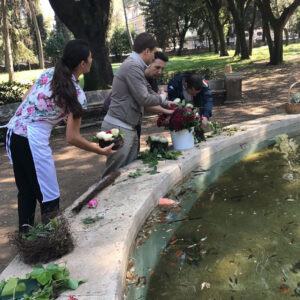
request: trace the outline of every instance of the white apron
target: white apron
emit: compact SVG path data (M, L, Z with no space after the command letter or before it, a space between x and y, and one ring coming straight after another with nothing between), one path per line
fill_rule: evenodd
M56 199L60 197L59 187L58 185L55 167L51 149L49 145L49 140L53 125L45 122L33 122L26 124L27 130L28 140L32 155L35 167L37 178L43 198L42 202L48 202ZM13 163L11 158L10 147L10 142L12 130L8 124L0 127L7 127L8 129L6 143L7 154L12 164Z
M60 197L59 187L58 185L55 166L51 148L50 149L49 142L50 136L53 125L43 122L33 122L27 125L28 140L32 154L38 180L41 192L43 196L43 203L54 200Z

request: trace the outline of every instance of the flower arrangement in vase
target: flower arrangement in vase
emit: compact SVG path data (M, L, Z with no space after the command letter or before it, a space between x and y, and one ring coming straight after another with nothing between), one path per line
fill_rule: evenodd
M186 150L194 147L194 135L196 138L196 142L198 142L204 138L204 133L201 127L202 118L199 114L199 110L189 103L185 104L185 100L181 100L178 98L173 101L178 104L178 106L172 115L168 115L162 114L158 117L157 124L159 128L163 126L171 131L171 135L174 149L179 150Z

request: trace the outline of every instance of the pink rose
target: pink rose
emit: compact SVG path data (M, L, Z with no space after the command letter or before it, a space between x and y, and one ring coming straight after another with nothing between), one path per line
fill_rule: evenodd
M44 99L45 96L44 93L39 93L38 95L38 99Z
M35 108L33 106L29 106L27 109L28 114L31 115L35 112Z
M22 108L21 108L17 111L16 115L19 116L22 114Z
M27 135L27 126L26 125L22 125L22 129L24 134Z
M45 74L41 79L41 81L40 81L42 85L47 83L48 79L48 78Z
M47 106L46 102L42 99L38 101L36 105L36 107L39 108L37 109L41 111L43 110L47 110Z
M54 103L50 101L46 101L47 108L48 112L51 112L52 111L55 104Z
M97 199L93 199L91 200L90 200L88 204L89 206L89 208L96 208L98 205L98 200Z

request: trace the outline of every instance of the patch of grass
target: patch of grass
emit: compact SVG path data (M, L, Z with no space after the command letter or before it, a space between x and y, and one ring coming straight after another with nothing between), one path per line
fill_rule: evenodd
M269 60L269 51L267 46L261 46L253 49L253 53L249 60L242 60L238 57L233 57L235 51L230 49L228 57L221 57L217 54L211 52L197 55L182 56L180 57L175 56L169 57L169 61L166 66L164 73L175 73L206 68L210 68L211 69L220 75L224 72L224 68L226 64L231 64L234 72L241 71L246 71L250 73L259 72L260 70L255 63L266 60L266 65ZM40 69L36 70L15 72L15 81L22 82L27 82L29 81L34 82L42 71L43 70ZM300 42L283 47L285 63L289 63L288 61L300 57ZM0 73L0 82L8 81L8 73ZM114 74L121 64L122 63L113 63L112 67ZM84 84L84 78L80 75L79 83L82 88Z
M42 71L42 69L38 69L36 70L14 72L15 79L15 81L22 83L30 83L35 82L38 78ZM7 82L9 77L8 78L8 73L0 73L0 82Z

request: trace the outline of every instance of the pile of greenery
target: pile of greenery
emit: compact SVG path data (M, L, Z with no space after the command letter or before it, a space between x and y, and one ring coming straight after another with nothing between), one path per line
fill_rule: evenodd
M6 104L18 102L21 102L24 95L31 85L32 84L27 84L16 82L3 82L1 83L0 84L0 106Z
M64 266L62 267L57 264L50 264L45 268L42 266L35 266L31 273L26 274L26 279L10 278L6 281L2 280L0 283L0 298L3 300L15 299L36 300L48 300L57 298L58 296L66 290L70 289L74 290L78 288L79 285L86 282L86 280L77 280L69 277L70 274L68 269Z
M136 178L143 175L143 174L148 173L152 175L159 173L157 170L157 166L159 161L166 160L177 160L180 155L181 155L181 151L178 151L170 150L164 146L159 145L159 143L153 142L150 137L147 140L147 144L150 148L152 150L145 150L144 152L140 152L138 158L142 160L144 164L148 165L148 170L137 169L136 172L131 172L128 177L135 178Z

